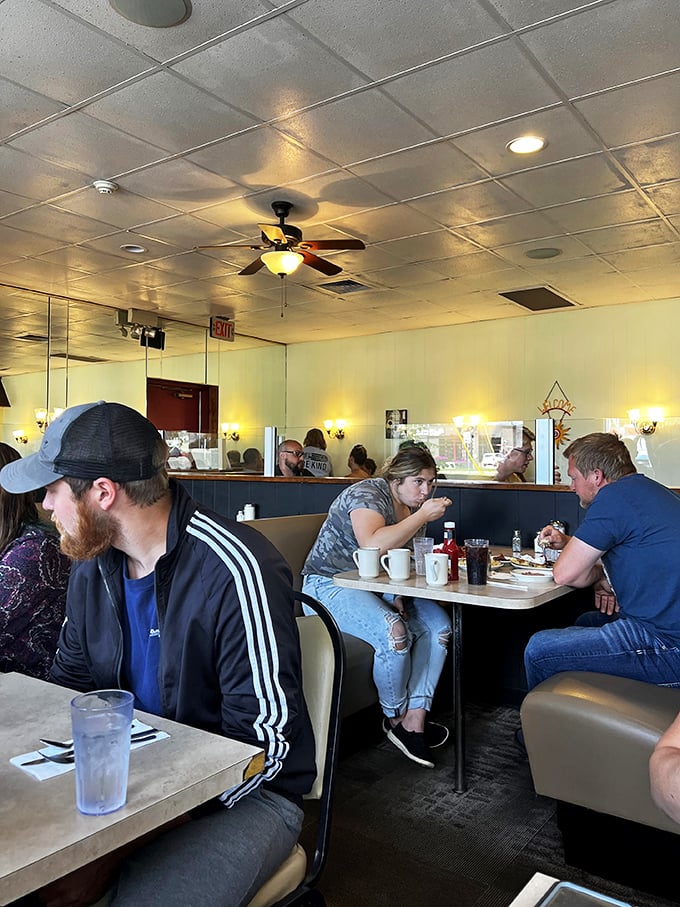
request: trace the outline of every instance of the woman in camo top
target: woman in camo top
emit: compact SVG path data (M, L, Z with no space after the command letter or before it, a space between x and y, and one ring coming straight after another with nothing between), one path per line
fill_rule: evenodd
M332 577L336 573L354 569L353 552L360 547L378 547L382 555L392 548L406 547L416 535L423 535L427 522L442 518L451 501L447 497L431 497L436 481L436 464L427 448L411 446L399 451L381 470L378 477L366 479L349 486L334 502L303 567L305 592L317 598L332 612L341 630L368 642L375 650L373 675L385 717L383 726L389 740L411 760L428 767L433 767L432 748L441 745L448 737L448 729L425 720L444 664L451 633L451 622L447 613L439 604L428 599L386 595L335 586Z

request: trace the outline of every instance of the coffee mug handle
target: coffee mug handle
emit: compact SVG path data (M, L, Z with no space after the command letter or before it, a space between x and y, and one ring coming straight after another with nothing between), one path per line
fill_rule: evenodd
M380 562L383 568L388 575L390 574L389 568L387 563L385 562L389 562L389 555L385 554L380 557Z
M358 550L354 550L352 554L352 557L357 567L358 570L359 568L359 563Z

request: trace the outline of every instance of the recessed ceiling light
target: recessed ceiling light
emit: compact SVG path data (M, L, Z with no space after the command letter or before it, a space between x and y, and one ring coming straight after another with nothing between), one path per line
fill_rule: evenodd
M528 154L535 153L545 148L548 144L546 140L540 137L531 135L516 137L506 145L506 149L515 154Z
M541 260L554 258L562 254L562 249L551 247L542 247L528 250L525 252L525 256L531 259Z
M124 251L133 254L141 254L146 252L148 250L146 248L140 245L136 244L124 244L119 247Z
M128 20L140 25L157 28L171 27L179 24L188 19L192 11L191 3L187 0L109 0L110 4L115 11Z

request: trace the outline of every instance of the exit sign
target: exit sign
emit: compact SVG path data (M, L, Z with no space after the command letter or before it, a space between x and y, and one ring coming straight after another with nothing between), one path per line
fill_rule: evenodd
M217 315L210 318L210 336L213 338L234 342L234 322L227 317Z

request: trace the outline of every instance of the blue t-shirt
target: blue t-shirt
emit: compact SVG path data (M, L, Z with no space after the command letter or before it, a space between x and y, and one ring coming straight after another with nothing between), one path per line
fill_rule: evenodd
M128 686L135 696L135 707L154 714L162 714L158 681L158 675L160 659L160 633L157 616L154 581L155 577L153 572L139 579L129 579L126 563L124 569L124 585L125 607L123 625L124 648L123 655L123 672Z
M585 520L573 535L587 544L604 552L602 559L618 600L622 616L639 620L652 632L674 645L680 643L680 568L678 558L680 547L680 497L671 490L641 474L636 473L624 477L601 488L589 508Z

